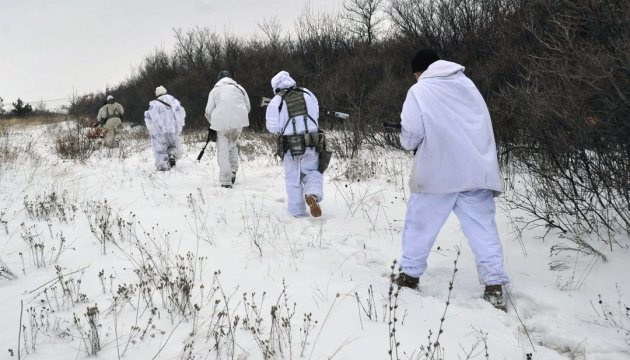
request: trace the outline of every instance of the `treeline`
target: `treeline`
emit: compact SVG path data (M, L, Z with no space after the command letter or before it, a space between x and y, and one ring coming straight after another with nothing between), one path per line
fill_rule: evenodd
M264 129L264 109L257 106L261 96L271 96L270 78L280 70L288 70L299 83L315 92L323 106L349 112L352 117L344 126L356 147L367 141L379 142L376 136L383 120L397 120L407 90L414 80L410 72L409 59L421 47L434 47L445 59L461 63L482 92L489 106L504 168L511 175L522 170L535 175L528 188L540 201L529 203L527 197L513 199L516 206L534 214L549 226L563 231L601 234L603 230L630 230L630 25L630 1L623 0L346 0L343 11L336 15L317 13L306 8L288 35L275 19L260 22L260 36L245 39L200 28L175 31L176 45L172 52L157 51L148 57L130 78L112 91L126 108L126 121L143 123L143 114L156 86L162 84L183 103L188 113L187 127L204 128L208 125L203 115L208 94L220 69L229 69L249 93L253 108L250 118L253 130ZM74 111L95 114L103 99L104 93L75 102ZM331 120L323 126L335 126Z

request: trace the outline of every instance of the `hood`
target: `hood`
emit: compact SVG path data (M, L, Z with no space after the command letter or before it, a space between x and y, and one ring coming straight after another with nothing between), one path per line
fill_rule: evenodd
M459 72L464 72L465 67L456 63L443 60L438 60L430 65L427 70L422 73L419 79L434 77L444 77L453 75Z
M272 89L275 95L277 93L276 89L285 89L295 87L297 82L293 79L287 71L280 71L271 79L271 83Z
M226 85L231 84L229 85L236 84L236 81L231 78L227 77L225 77L221 79L215 84L215 87L218 86Z

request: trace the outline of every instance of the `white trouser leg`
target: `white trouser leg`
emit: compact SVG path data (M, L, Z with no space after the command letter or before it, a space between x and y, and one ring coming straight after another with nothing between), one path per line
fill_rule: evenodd
M287 205L289 214L296 217L302 217L307 216L303 190L301 181L300 162L300 156L292 157L288 150L285 154L283 162L284 162L285 187L287 195Z
M182 150L181 139L179 135L180 134L170 133L163 134L167 144L167 154L172 156L176 159L181 158Z
M230 181L232 175L237 173L239 166L239 152L237 144L242 132L242 127L237 129L232 129L228 132L227 136L229 141L229 150L230 174Z
M312 148L307 148L305 154L302 155L300 161L300 169L302 176L304 195L315 195L320 203L323 199L323 174L318 171L319 159L319 154Z
M495 220L495 205L492 191L488 190L474 190L460 193L453 210L460 222L462 230L468 241L475 258L479 276L481 283L485 285L500 285L509 283L509 278L505 270L502 246L498 233Z
M402 238L402 256L400 262L403 272L414 277L418 277L425 272L427 265L427 259L434 243L441 228L446 221L457 199L458 193L438 194L416 193L411 193L408 202L404 228Z
M238 160L236 145L236 141L231 141L231 130L226 131L217 131L217 139L216 143L217 153L217 160L219 167L219 180L221 185L231 185L232 169L232 162L234 155L232 154L236 153L236 160Z
M155 162L155 165L158 170L170 170L170 165L168 161L168 153L167 155L168 145L167 141L165 138L164 134L151 134L151 142L153 150Z
M304 195L310 194L317 197L318 202L323 201L323 175L317 170L319 162L318 153L312 148L307 148L303 155L292 157L289 150L284 155L285 182L285 186L287 194L287 202L289 213L295 217L307 216L304 199Z
M104 140L104 145L108 147L116 147L117 145L115 140L122 127L122 121L118 118L112 118L106 121L104 127L107 131Z

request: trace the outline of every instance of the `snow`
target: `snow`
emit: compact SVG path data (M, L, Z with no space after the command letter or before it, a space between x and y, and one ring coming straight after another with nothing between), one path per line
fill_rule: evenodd
M541 241L544 228L531 228L519 233L511 220L524 215L508 211L503 199L499 197L497 221L504 246L507 268L512 280L508 312L500 312L481 299L481 290L472 256L454 216L443 227L418 290L401 289L397 298L389 295L391 266L399 256L411 155L403 152L364 148L356 160L334 158L326 175L322 217L295 219L286 214L282 167L260 136L248 133L242 142L241 167L233 190L220 188L212 142L200 163L196 161L203 136L187 136L183 157L171 172L155 172L148 138L130 136L120 149L98 149L83 163L59 158L53 147L57 125L13 126L0 132L0 259L18 278L13 280L0 278L0 346L6 359L17 358L20 315L23 324L21 357L31 359L88 358L90 329L86 309L97 305L96 326L101 348L93 357L103 359L227 359L263 359L264 340L277 352L265 358L344 359L427 359L420 350L435 341L446 305L455 259L458 267L435 359L526 359L529 352L532 359L630 359L630 281L627 275L628 239L606 252L609 261L566 251L551 255L549 247L564 240L553 234ZM151 271L161 271L173 280L178 275L193 282L190 304L177 311L177 289L170 300L160 295L159 276L150 277ZM395 329L398 354L390 356L389 301L397 302ZM111 237L103 250L101 225L109 213ZM29 242L45 244L40 258L36 258ZM219 351L212 331L224 326L219 338ZM63 213L40 207L55 203ZM58 274L63 275L64 283L56 282ZM310 314L311 322L305 324L305 314ZM66 241L58 252L61 236ZM274 323L272 305L278 314ZM141 284L138 273L148 282ZM249 329L242 325L248 319Z

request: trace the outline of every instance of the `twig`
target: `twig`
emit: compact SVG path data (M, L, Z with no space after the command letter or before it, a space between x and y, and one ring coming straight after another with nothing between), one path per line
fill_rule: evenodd
M171 332L164 343L156 354L152 359L153 360L157 358L170 339L174 332L182 322L185 318L186 317L182 317L180 320L172 330Z
M18 340L18 345L17 349L18 353L18 360L21 360L21 344L20 346L21 341L22 325L23 305L23 300L21 300L20 317L19 327Z
M506 291L506 292L508 296L508 299L510 302L520 323L523 327L525 333L531 345L534 352L536 352L536 350L527 328L519 314L516 307L511 294L511 291Z
M29 294L31 294L36 291L43 287L44 287L51 283L59 281L59 276L57 276L57 277L49 281L30 291L29 290ZM61 277L64 277L84 270L90 266L91 265L88 265L78 270L68 273L62 275Z
M312 358L315 347L316 344L320 336L325 324L329 317L336 302L340 295L338 294L337 294L334 301L333 302L330 307L323 322L312 346L310 355L309 356L309 360Z

